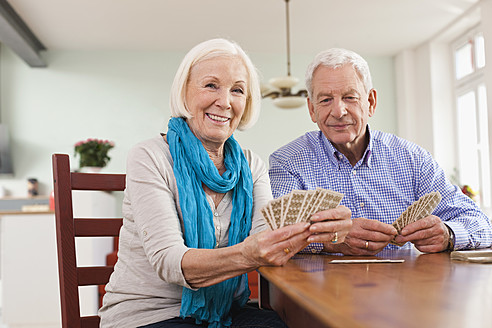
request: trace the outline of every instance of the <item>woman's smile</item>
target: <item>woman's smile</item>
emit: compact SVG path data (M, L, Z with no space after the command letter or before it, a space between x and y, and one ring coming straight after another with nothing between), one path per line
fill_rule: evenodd
M222 116L216 115L217 114L206 113L206 116L212 120L213 121L219 123L225 123L231 120L230 119L230 118Z

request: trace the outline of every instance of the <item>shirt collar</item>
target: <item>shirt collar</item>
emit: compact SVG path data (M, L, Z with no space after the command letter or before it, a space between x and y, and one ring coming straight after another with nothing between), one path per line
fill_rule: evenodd
M337 150L321 131L320 131L324 145L325 145L329 159L334 165L338 165L340 160L345 156ZM372 159L373 140L371 130L369 124L367 124L367 129L369 136L369 143L363 155L362 160L357 164L362 165L366 164L370 169L371 165Z

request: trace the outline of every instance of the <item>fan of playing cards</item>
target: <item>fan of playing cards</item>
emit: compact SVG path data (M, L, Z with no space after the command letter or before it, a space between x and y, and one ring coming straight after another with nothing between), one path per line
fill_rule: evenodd
M295 190L288 194L270 201L266 206L261 209L262 214L273 231L286 225L294 224L300 222L306 222L310 221L310 217L317 212L337 207L343 198L343 194L327 189L318 188L315 190Z
M392 225L396 228L399 235L402 229L407 225L428 216L432 213L439 203L441 199L440 193L436 191L426 194L421 197L411 205L396 219ZM402 246L405 244L403 243L397 243L392 240L391 244Z

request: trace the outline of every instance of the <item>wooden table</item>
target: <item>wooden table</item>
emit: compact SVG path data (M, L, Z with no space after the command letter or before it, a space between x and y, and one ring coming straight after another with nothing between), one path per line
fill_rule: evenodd
M423 254L414 249L403 251L387 251L377 256L381 258L404 259L404 263L336 264L329 264L334 259L360 259L364 257L343 257L331 255L297 255L282 267L260 267L260 306L276 310L290 328L341 327L416 327L420 328L437 327L492 327L492 264L479 264L450 260L449 253Z

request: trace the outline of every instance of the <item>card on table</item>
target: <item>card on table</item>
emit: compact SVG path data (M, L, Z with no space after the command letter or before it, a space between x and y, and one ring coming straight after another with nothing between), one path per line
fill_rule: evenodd
M406 260L402 259L353 259L351 260L333 260L328 263L333 264L358 264L377 263L402 263Z

